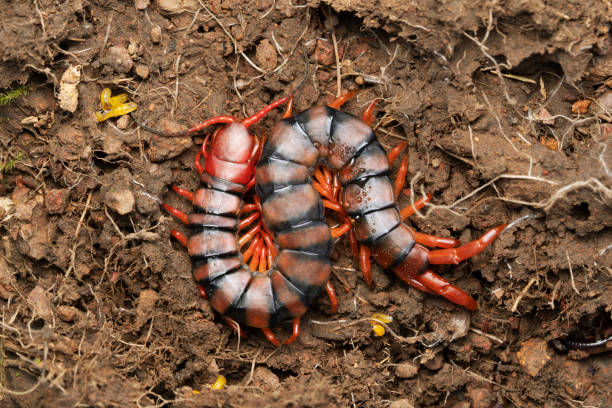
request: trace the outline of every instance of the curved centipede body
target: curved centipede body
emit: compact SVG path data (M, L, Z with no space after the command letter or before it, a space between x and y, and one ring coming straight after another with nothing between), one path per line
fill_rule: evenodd
M172 212L190 225L191 233L189 240L176 231L173 235L186 244L193 263L193 276L216 311L240 324L262 329L271 342L279 344L269 328L289 319L294 321L294 333L288 342L294 341L299 333L299 320L314 299L326 288L330 291L328 283L331 268L329 256L333 243L331 231L325 220L322 199L313 186L313 171L319 163L336 172L342 188L341 203L350 220L354 234L360 244L367 247L378 264L394 273L409 284L427 293L438 294L473 311L478 305L468 294L446 281L430 270L430 264L457 263L480 252L497 237L506 225L494 228L475 241L456 248L455 240L422 240L403 222L389 175L390 167L389 159L370 126L358 118L330 107L314 107L291 118L289 107L283 120L276 125L262 148L257 139L246 129L254 121L250 118L240 123L226 117L209 123L230 123L213 134L209 151L204 144L202 151L206 158L204 169L195 159L201 177L201 187L193 194L174 189L192 200L194 212L188 216L166 206ZM244 262L237 233L243 193L247 190L254 169L256 194L261 199L261 211L265 225L274 234L274 247L277 255L266 270L253 271ZM419 243L446 242L445 249L429 250Z

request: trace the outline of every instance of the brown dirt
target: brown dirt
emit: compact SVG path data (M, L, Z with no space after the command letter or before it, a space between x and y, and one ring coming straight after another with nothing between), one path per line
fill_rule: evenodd
M0 108L0 162L4 164L24 155L13 168L2 168L0 190L0 306L0 405L10 407L125 406L268 406L511 407L612 407L612 354L578 351L562 354L551 345L554 339L598 340L612 331L612 71L611 2L598 0L502 1L319 1L259 0L248 5L238 1L166 1L104 2L36 0L32 2L1 2L0 88L8 90L27 83L32 92ZM337 92L337 70L332 34L337 41L342 90L362 90L344 109L357 114L373 98L380 98L376 130L386 148L406 139L409 145L409 184L415 196L423 191L436 193L433 205L410 222L421 231L468 241L497 224L525 217L480 255L455 267L438 268L444 276L479 299L480 309L470 314L442 299L422 294L375 267L375 290L370 290L352 266L346 243L338 243L333 282L339 292L339 313L328 315L329 301L322 297L307 313L299 341L276 349L255 330L240 341L197 294L186 253L169 235L169 229L182 227L159 208L154 196L187 211L189 207L167 188L173 183L192 190L197 184L192 162L203 137L169 141L137 129L125 119L93 120L102 87L128 92L139 107L136 115L154 127L174 129L220 114L249 115L298 86L305 74L304 50L310 61L309 77L296 92L297 110L329 102ZM81 68L76 111L60 108L62 75L70 67ZM367 320L374 312L392 315L391 332L375 338ZM281 114L274 111L257 128L258 133L271 128ZM220 373L229 383L221 392L209 389Z

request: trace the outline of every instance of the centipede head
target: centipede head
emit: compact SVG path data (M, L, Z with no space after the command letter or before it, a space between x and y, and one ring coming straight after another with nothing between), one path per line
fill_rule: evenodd
M206 159L204 171L221 179L235 183L244 184L249 182L253 174L258 159L261 153L261 144L259 139L249 132L248 128L243 124L238 122L234 122L214 132L208 150L205 142L202 148L202 153Z

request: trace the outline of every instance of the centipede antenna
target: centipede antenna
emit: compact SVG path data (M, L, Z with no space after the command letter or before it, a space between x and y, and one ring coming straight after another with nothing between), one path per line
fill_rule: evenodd
M203 129L209 126L216 124L227 124L235 122L236 120L234 117L225 115L217 116L209 119L193 127L183 131L175 132L166 132L151 128L146 125L140 121L132 114L132 118L138 126L145 130L158 135L162 136L171 137L175 137L188 136L198 132Z

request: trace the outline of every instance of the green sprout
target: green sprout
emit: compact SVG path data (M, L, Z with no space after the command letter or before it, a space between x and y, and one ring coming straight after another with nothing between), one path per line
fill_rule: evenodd
M8 91L9 92L0 93L0 106L4 106L9 104L19 97L19 96L28 94L30 91L30 87L27 85L23 85L16 89Z

